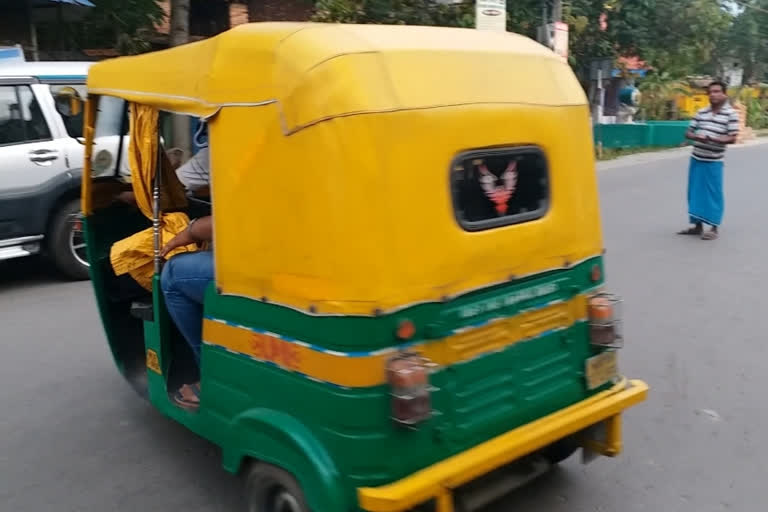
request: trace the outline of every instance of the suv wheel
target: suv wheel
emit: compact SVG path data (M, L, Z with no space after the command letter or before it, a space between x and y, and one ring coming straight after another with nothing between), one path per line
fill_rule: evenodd
M68 278L75 280L84 280L89 278L89 265L87 257L84 235L80 221L80 199L74 199L64 204L54 215L47 238L48 246L48 253L58 270Z

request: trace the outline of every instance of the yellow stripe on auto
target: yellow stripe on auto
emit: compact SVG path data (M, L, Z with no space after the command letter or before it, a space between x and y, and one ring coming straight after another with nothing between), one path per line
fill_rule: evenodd
M550 303L534 310L525 311L515 316L492 320L483 325L469 327L458 330L448 337L437 340L422 341L370 352L341 352L329 350L296 340L288 339L273 333L253 329L215 319L206 318L204 322L204 340L207 345L218 347L319 381L350 388L378 386L386 382L386 362L395 352L406 349L420 353L442 367L471 360L484 355L504 349L516 343L538 337L549 332L569 327L577 321L585 318L587 296L580 295L568 301Z

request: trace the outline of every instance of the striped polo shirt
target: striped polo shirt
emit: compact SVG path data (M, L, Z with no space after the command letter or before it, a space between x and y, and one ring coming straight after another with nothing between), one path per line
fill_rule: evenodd
M177 176L187 190L194 192L210 184L210 159L208 147L203 147L193 156L176 170Z
M727 101L716 114L710 106L699 110L691 122L690 128L696 135L706 135L712 137L722 137L728 135L734 135L738 134L740 121L738 113ZM704 142L694 141L693 157L702 161L718 161L722 159L726 149L726 145L714 142Z

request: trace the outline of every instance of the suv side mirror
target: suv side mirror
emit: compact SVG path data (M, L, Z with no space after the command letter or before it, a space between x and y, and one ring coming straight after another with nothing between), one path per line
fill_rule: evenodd
M83 110L83 106L84 102L75 88L71 87L63 87L55 94L54 98L56 109L63 117L68 118L78 116Z

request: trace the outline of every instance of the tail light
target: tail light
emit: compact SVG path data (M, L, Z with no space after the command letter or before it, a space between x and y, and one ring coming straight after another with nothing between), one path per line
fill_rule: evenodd
M602 272L602 268L597 264L596 264L592 266L590 273L590 278L593 283L598 283L602 278L603 277Z
M387 367L387 376L391 391L391 402L392 416L395 422L407 426L413 426L432 417L431 393L432 389L429 380L431 369L435 365L416 353L402 353L389 360Z
M411 339L415 335L416 331L416 327L412 321L406 319L401 321L398 325L396 332L396 337L401 340L404 341Z
M621 348L623 345L623 339L621 331L621 313L620 309L622 301L618 296L608 293L600 293L591 297L588 304L588 315L589 319L591 343L597 346L609 348Z
M81 212L76 214L71 214L69 218L73 231L82 231L83 225L83 216Z

